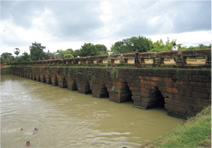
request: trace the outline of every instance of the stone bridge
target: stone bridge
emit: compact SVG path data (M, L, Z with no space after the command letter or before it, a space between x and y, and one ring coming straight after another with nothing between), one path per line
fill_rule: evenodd
M63 88L67 88L72 91L76 90L80 93L87 94L91 93L94 97L101 98L109 98L109 100L121 103L122 102L131 101L137 108L147 109L157 107L164 107L167 111L169 115L182 118L186 118L194 115L205 107L211 104L211 49L203 49L201 50L195 50L154 53L143 53L139 54L139 68L134 68L132 63L130 64L129 60L133 60L134 54L128 54L104 56L79 58L56 60L37 61L25 63L14 63L11 67L13 74Z

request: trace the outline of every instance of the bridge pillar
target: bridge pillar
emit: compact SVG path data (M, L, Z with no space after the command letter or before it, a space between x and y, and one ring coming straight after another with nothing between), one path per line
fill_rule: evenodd
M57 86L58 86L58 79L56 74L52 74L51 77L51 79L52 85Z
M79 89L77 87L76 80L71 78L72 77L68 76L67 81L67 87L68 89L73 91Z
M164 64L164 58L157 58L157 57L153 59L153 66L161 66L159 65Z
M92 88L92 85L91 87L89 83L88 80L85 80L77 78L77 88L78 92L84 94L88 94L92 92L91 88Z
M100 98L109 97L109 92L106 86L104 85L106 84L104 84L100 82L101 83L93 81L92 80L93 85L92 83L92 95L95 97Z
M187 64L186 60L187 58L183 56L181 52L177 52L177 57L173 60L175 60L177 66L183 66Z
M44 77L45 75L45 79L47 84L51 84L51 78L49 74L45 74Z
M59 87L63 88L67 88L67 80L65 76L61 75L59 76L58 77L58 83Z
M39 81L40 81L40 74L36 74L36 80Z
M44 83L46 82L45 77L44 73L43 75L42 73L40 76L40 81Z
M126 85L126 82L114 81L113 80L111 87L109 89L109 98L111 101L118 102L118 103L125 102L131 100L132 100L132 93L128 85Z

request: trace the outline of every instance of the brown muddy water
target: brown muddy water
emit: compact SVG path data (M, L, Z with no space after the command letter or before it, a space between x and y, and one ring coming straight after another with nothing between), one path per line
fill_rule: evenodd
M130 148L137 148L166 134L177 126L183 122L183 120L168 116L166 110L160 109L143 110L134 107L132 103L116 103L108 100L108 98L101 99L92 97L92 95L88 95L80 94L75 91L71 91L50 85L35 81L11 75L2 75L0 84L1 88L1 97L0 101L1 105L1 148L25 148L26 140L31 142L30 148L121 148L125 147ZM34 127L40 129L33 134ZM19 129L23 127L23 131Z

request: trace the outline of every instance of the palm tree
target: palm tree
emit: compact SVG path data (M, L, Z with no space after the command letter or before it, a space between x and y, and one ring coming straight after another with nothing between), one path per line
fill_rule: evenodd
M15 52L16 56L18 56L20 52L19 48L15 48L14 54Z

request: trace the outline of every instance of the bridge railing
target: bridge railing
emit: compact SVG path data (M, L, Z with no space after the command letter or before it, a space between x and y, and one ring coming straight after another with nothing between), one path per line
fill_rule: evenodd
M149 52L139 53L139 66L143 66L149 64L153 66L157 66L166 65L168 61L172 60L172 65L180 66L184 66L188 64L189 59L193 58L193 59L197 58L201 58L202 64L203 65L207 66L211 66L211 49L201 49L197 50L189 50L177 51L157 52ZM57 59L45 60L28 62L18 63L12 63L12 65L65 65L94 65L127 65L132 64L134 63L134 59L135 53L128 53L126 54L117 54L100 56L96 56L80 57L65 59ZM194 63L192 64L198 64L198 62Z

